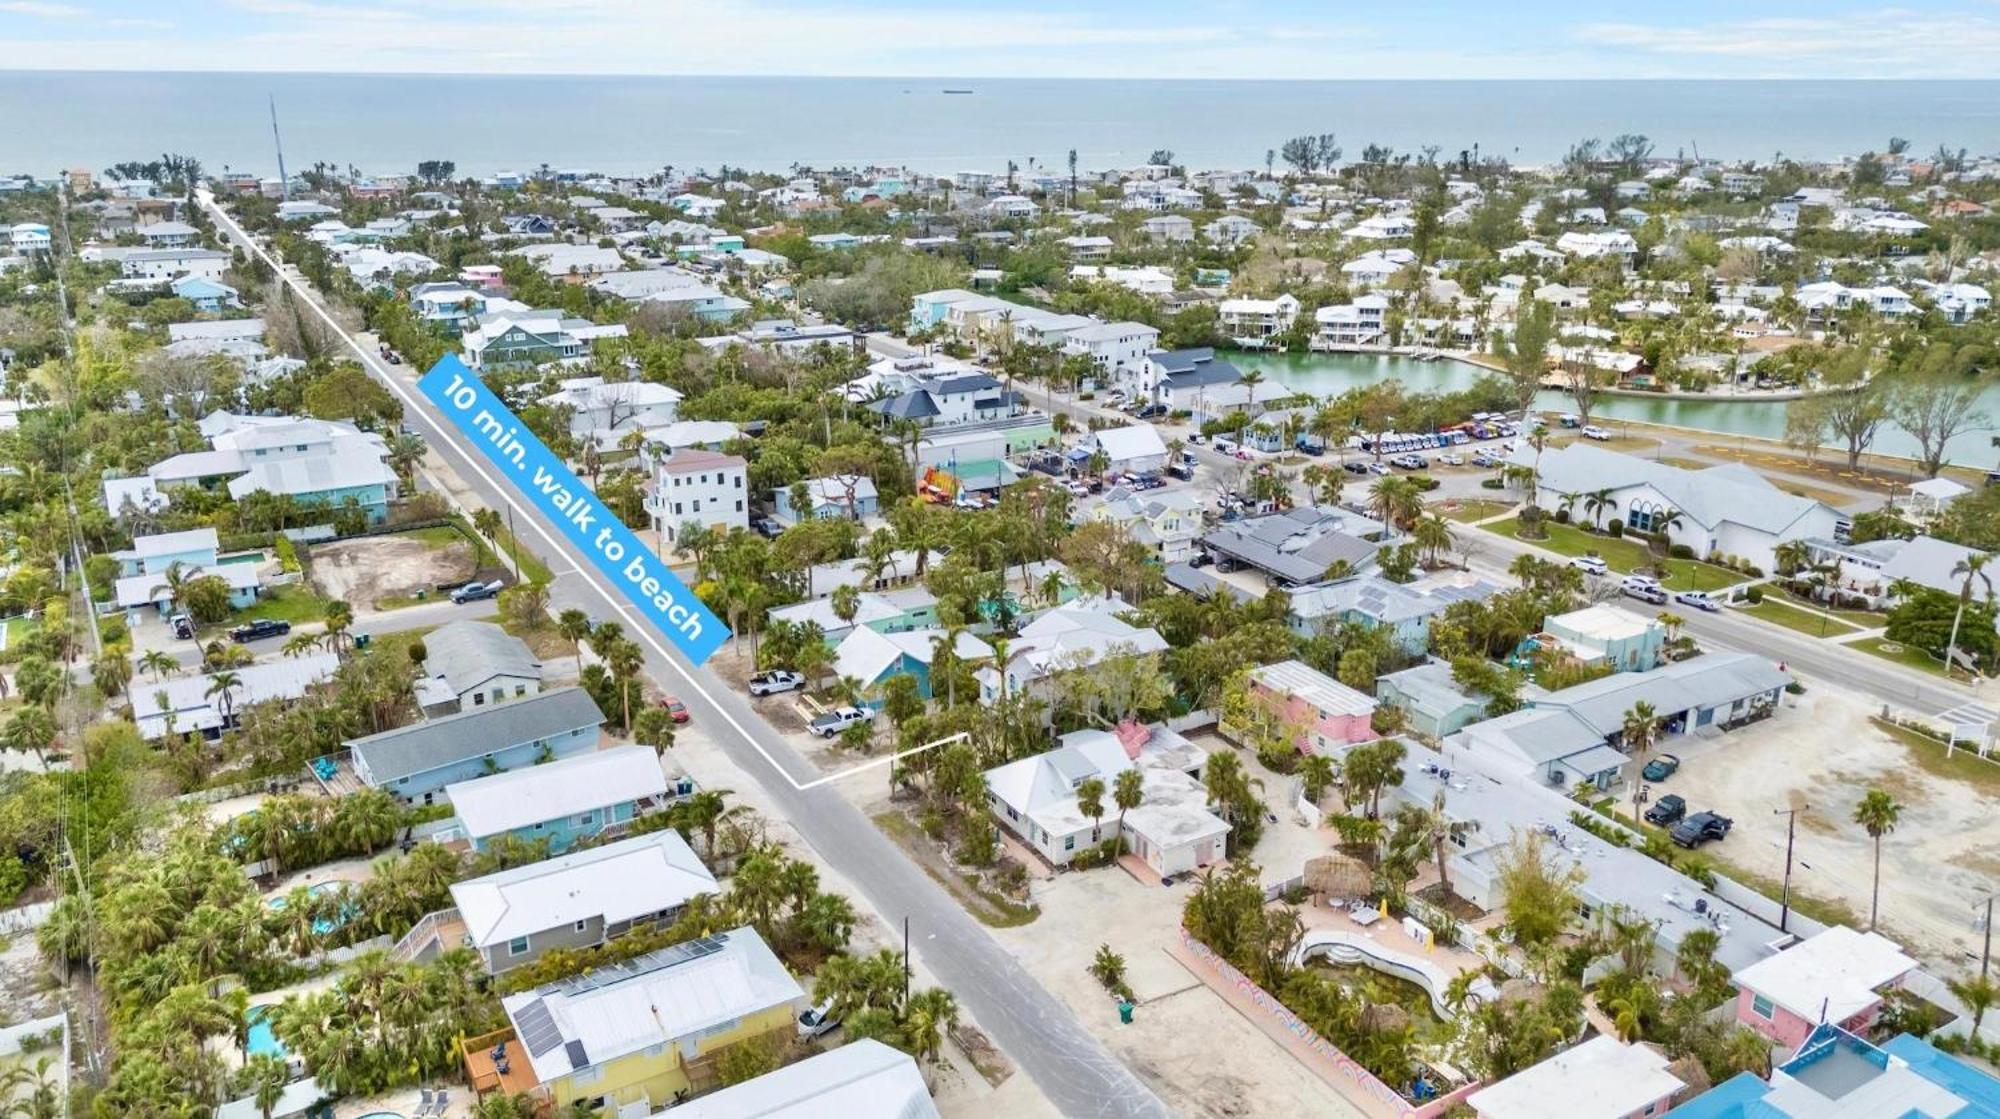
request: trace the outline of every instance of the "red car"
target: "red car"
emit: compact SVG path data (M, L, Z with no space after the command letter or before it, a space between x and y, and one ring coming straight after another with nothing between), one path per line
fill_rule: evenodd
M672 721L677 724L683 724L689 722L691 717L684 703L675 697L669 696L660 701L660 707L668 713Z

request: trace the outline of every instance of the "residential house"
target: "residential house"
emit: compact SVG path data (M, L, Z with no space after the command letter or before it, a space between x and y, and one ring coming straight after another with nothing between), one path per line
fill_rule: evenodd
M1628 1042L1601 1033L1506 1078L1475 1091L1466 1100L1477 1119L1542 1119L1559 1115L1566 1119L1658 1119L1687 1094L1688 1086L1672 1069L1673 1062L1659 1048L1644 1042Z
M224 489L239 498L258 489L291 496L302 505L339 508L351 497L372 522L386 518L387 503L396 493L396 477L382 461L387 453L381 436L362 432L348 422L236 415L218 411L205 416L198 425L213 449L171 456L149 467L144 477L109 479L103 484L106 507L115 516L131 510L156 512L169 506L173 489L183 486ZM280 470L288 464L304 464L296 470Z
M127 611L128 623L137 621L142 609L150 606L162 617L171 612L176 606L173 585L208 577L220 578L228 587L231 608L244 609L256 602L262 588L262 555L250 554L224 562L219 557L219 535L213 527L136 537L131 549L110 553L120 569L112 588L115 604Z
M1833 536L1842 515L1822 502L1785 493L1757 472L1738 463L1691 470L1578 443L1541 453L1538 468L1532 447L1515 452L1513 463L1539 469L1536 499L1548 513L1566 509L1579 518L1599 522L1609 518L1622 518L1628 530L1650 534L1664 527L1670 543L1689 546L1697 556L1733 555L1763 570L1775 570L1777 546L1788 541ZM1585 509L1584 499L1603 492L1613 503L1599 511Z
M1237 385L1241 380L1242 372L1226 359L1218 358L1212 348L1204 347L1170 351L1155 350L1149 353L1142 377L1148 397L1175 410L1192 410L1204 390L1214 386Z
M188 301L198 313L218 313L241 306L240 296L232 286L201 276L188 275L172 280L170 290L175 297Z
M121 277L128 280L165 284L184 277L195 277L220 283L231 262L230 254L214 249L185 247L165 249L86 249L79 255L86 260L115 260L119 264Z
M1186 243L1194 240L1195 230L1192 220L1182 215L1160 215L1143 219L1139 225L1140 231L1151 240L1169 243Z
M830 597L832 587L814 587L819 597L771 609L769 616L772 622L782 621L795 625L810 623L819 626L829 647L836 646L855 628L866 627L885 634L937 628L936 596L920 585L883 591L860 589L856 599L856 611L852 619L843 619L834 611Z
M1256 568L1282 588L1320 583L1332 573L1347 574L1364 571L1373 565L1380 545L1364 537L1382 531L1382 525L1357 514L1308 506L1222 524L1202 537L1201 546L1226 570L1242 567Z
M1223 300L1218 305L1218 329L1240 347L1252 349L1269 347L1278 336L1290 330L1300 311L1299 301L1289 294L1283 294L1274 299L1256 299L1240 298Z
M703 530L747 529L750 523L747 502L747 461L739 456L695 448L677 450L658 460L651 490L646 503L654 529L666 543L679 543L681 532L691 523Z
M1803 1045L1822 1022L1856 1034L1867 1034L1882 1011L1886 991L1903 985L1919 965L1894 942L1874 932L1861 932L1837 924L1733 973L1737 988L1736 1021L1791 1049Z
M450 333L457 334L480 317L498 309L491 305L498 300L484 290L453 281L413 285L407 294L411 310L421 321L434 325ZM516 305L513 309L524 312L530 309L524 305Z
M1387 630L1398 647L1411 656L1421 656L1428 647L1431 621L1457 602L1483 602L1506 588L1468 572L1446 570L1423 576L1410 583L1398 583L1370 570L1347 575L1329 582L1298 587L1293 593L1287 622L1303 637L1317 636L1345 623ZM1352 540L1336 540L1328 546L1346 556L1352 556ZM1372 563L1372 559L1349 559L1350 571Z
M548 691L355 739L348 743L356 775L367 785L387 790L407 802L429 804L441 798L449 784L595 750L603 717L589 693L574 687Z
M558 310L498 311L472 316L468 321L475 325L460 338L466 364L478 372L519 370L545 364L576 364L588 357L592 343L599 338L624 337L628 332L624 324L599 325L583 318L568 317Z
M680 289L705 287L705 282L701 276L681 268L669 267L632 271L620 271L603 274L592 278L587 285L594 291L628 301L637 302L658 294Z
M1063 735L1057 748L986 771L988 801L998 823L1054 866L1067 865L1078 852L1123 837L1127 849L1160 876L1190 872L1224 858L1228 824L1209 810L1207 793L1201 781L1207 752L1164 726L1146 727L1127 721L1110 731L1087 729ZM1143 796L1138 806L1121 814L1111 799L1118 776L1129 769L1141 774ZM1102 817L1087 816L1078 804L1078 787L1092 778L1103 784Z
M1377 704L1375 698L1353 689L1295 659L1252 668L1248 678L1251 701L1263 708L1293 734L1295 743L1302 754L1341 754L1352 745L1381 737L1372 727L1372 717Z
M1439 741L1486 717L1490 698L1458 685L1451 665L1447 662L1432 660L1408 669L1378 677L1376 683L1377 704L1394 707L1402 712L1405 726L1416 735L1431 741Z
M209 740L219 739L225 729L239 724L243 710L255 704L295 700L332 679L340 663L332 653L316 653L232 669L236 684L218 689L215 674L173 676L130 689L133 718L143 739L154 741L169 735L198 734Z
M1236 246L1255 238L1259 231L1259 226L1249 218L1234 214L1225 214L1207 223L1203 228L1203 234L1211 242L1225 246Z
M453 811L453 825L448 834L468 841L473 851L485 851L503 836L529 843L546 842L549 853L560 854L580 841L592 840L630 824L644 811L663 806L669 789L656 752L649 746L628 745L566 757L549 763L454 783L444 791Z
M656 951L621 964L504 998L501 1002L523 1050L514 1058L529 1064L539 1085L534 1091L561 1112L575 1108L639 1114L720 1082L717 1061L731 1046L766 1039L790 1041L797 1016L811 1000L753 928L747 926Z
M1188 490L1133 490L1120 486L1106 491L1101 502L1083 511L1084 519L1121 524L1130 539L1148 549L1164 564L1180 563L1192 557L1203 526L1201 500Z
M847 397L892 420L905 420L926 428L986 423L1022 414L1024 398L1003 388L1000 382L975 367L942 358L920 355L876 361L865 375L844 387Z
M1636 256L1639 248L1631 234L1623 230L1610 230L1599 232L1566 232L1559 236L1554 246L1557 251L1583 259L1591 259L1609 256L1618 258L1629 264Z
M618 250L587 245L552 242L512 249L510 254L528 259L545 277L575 284L585 284L592 277L623 270L627 263Z
M696 341L706 349L715 350L737 345L792 356L802 356L822 347L829 347L837 353L847 353L855 348L857 337L852 329L833 323L802 326L789 319L758 320L746 328L727 334L701 338Z
M450 621L425 635L423 643L426 653L423 669L414 686L419 706L427 716L447 715L477 709L536 694L542 691L543 665L524 642L493 623L469 620Z
M1358 297L1350 303L1321 307L1314 313L1317 329L1312 345L1319 349L1379 345L1386 340L1386 314L1390 304L1386 296L1372 293Z
M1369 217L1344 230L1343 236L1364 240L1389 240L1409 237L1414 231L1414 219L1404 214L1381 214Z
M1389 248L1368 251L1342 265L1341 272L1350 288L1368 290L1387 286L1399 274L1416 263L1416 254L1411 250L1403 248Z
M916 681L920 695L927 699L933 696L932 667L938 651L938 642L948 635L946 630L934 629L895 630L856 623L847 632L836 647L832 671L835 679L857 679L870 694L891 676L909 676ZM993 655L993 646L969 632L958 632L954 644L954 656L962 663L976 663Z
M1081 262L1094 262L1108 259L1116 244L1110 237L1101 235L1075 235L1063 238L1058 242L1067 248L1072 259Z
M1666 639L1666 627L1659 620L1642 616L1610 604L1598 604L1563 614L1550 616L1544 621L1543 632L1570 655L1586 665L1608 665L1620 672L1650 671L1662 664Z
M1139 294L1153 296L1169 296L1175 291L1175 275L1159 267L1150 265L1129 267L1102 265L1074 265L1070 272L1072 279L1079 282L1100 282L1122 287Z
M20 256L45 255L51 251L52 238L49 227L45 224L28 222L15 224L10 229L10 242L15 253Z
M531 964L554 949L587 949L631 933L671 923L692 898L717 892L716 880L675 830L663 829L453 884L450 888L456 914L465 944L478 952L489 973L496 974ZM439 944L445 950L460 946L454 942Z
M879 495L873 479L858 474L804 479L806 506L803 510L794 508L789 487L773 491L773 517L785 524L797 523L801 518L826 519L837 517L860 520L875 516L879 513Z
M1902 1033L1878 1046L1831 1023L1819 1026L1789 1059L1775 1066L1767 1080L1745 1071L1667 1113L1667 1119L1815 1119L1837 1116L1847 1119L1904 1119L1942 1117L1953 1119L2000 1119L2000 1080L1982 1066L1945 1053L1930 1042Z
M678 407L684 395L666 384L640 380L609 382L599 375L562 380L558 391L539 400L546 407L568 410L570 435L580 443L595 442L602 448L614 448L625 434L671 424L678 418Z
M846 1119L940 1119L923 1074L911 1056L871 1038L854 1040L741 1083L673 1106L671 1119L816 1119L836 1115Z
M1130 392L1141 390L1146 358L1160 342L1160 332L1141 322L1108 322L1095 326L1083 326L1065 335L1061 345L1065 354L1081 354L1098 370L1098 379L1107 384L1117 384Z
M1048 693L1051 678L1064 672L1084 670L1106 658L1166 652L1167 644L1156 630L1132 626L1115 616L1122 605L1114 600L1097 599L1088 601L1080 600L1050 609L1022 628L1010 647L1010 658L1004 670L990 665L978 671L982 702L993 704L1004 695L1019 695L1025 690Z

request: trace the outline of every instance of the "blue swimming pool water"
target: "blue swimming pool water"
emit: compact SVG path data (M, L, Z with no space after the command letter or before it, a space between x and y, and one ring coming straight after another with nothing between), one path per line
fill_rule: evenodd
M358 907L350 900L334 917L322 917L314 920L314 933L323 936L328 935L358 915ZM316 897L340 890L341 886L337 883L327 882L308 886L308 892ZM285 896L281 894L267 901L267 907L274 912L282 912L286 906Z
M269 1006L255 1006L246 1011L248 1026L246 1050L251 1055L265 1054L283 1058L287 1055L286 1049L276 1040L268 1020Z

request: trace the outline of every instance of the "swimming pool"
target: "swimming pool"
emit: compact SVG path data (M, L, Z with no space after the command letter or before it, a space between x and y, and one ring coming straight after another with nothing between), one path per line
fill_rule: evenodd
M349 898L335 915L316 918L313 923L314 934L324 936L330 934L358 915L358 905ZM324 881L307 887L308 893L317 898L342 890L342 884ZM281 894L268 900L266 905L272 912L282 912L286 907L286 896Z
M284 1059L288 1052L276 1039L269 1021L270 1006L251 1006L246 1012L247 1031L246 1052L251 1055L269 1055Z

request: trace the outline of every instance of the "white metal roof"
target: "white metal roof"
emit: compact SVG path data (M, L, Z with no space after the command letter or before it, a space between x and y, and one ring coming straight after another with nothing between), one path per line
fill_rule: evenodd
M644 797L663 795L667 785L657 756L649 746L625 745L449 785L445 792L468 836L486 837Z
M1918 963L1893 942L1875 932L1860 932L1844 926L1834 926L1779 954L1736 971L1736 983L1809 1021L1842 1022L1880 1001L1875 990L1916 968Z
M1278 693L1302 699L1326 715L1367 715L1373 712L1377 704L1375 699L1328 676L1296 659L1256 668L1250 675L1253 680Z
M1627 1045L1605 1034L1591 1039L1467 1097L1481 1119L1540 1119L1556 1115L1569 1119L1616 1119L1635 1114L1685 1086L1668 1069L1669 1061L1661 1052L1643 1044Z
M612 921L627 920L680 906L695 896L716 891L714 878L675 831L670 828L452 885L451 894L475 945L486 947L590 918Z
M843 1119L935 1119L939 1115L914 1059L874 1039L862 1039L672 1108L672 1119L817 1119L835 1114Z

